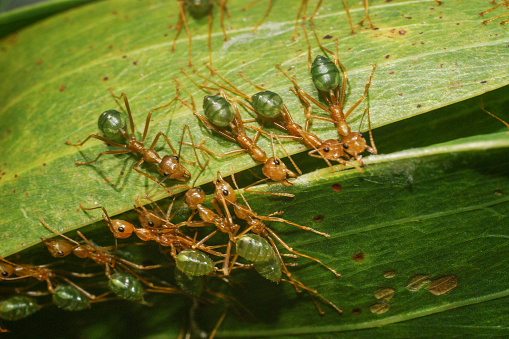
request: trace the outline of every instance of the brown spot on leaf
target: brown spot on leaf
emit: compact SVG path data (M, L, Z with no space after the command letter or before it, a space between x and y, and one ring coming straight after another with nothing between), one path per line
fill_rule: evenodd
M60 92L62 92L67 88L64 84L60 84L59 89Z
M358 261L362 261L364 258L364 253L362 252L357 252L355 255L354 253L353 260Z
M431 282L430 278L429 280L429 275L424 274L420 274L412 277L409 281L406 287L409 291L415 292L419 290L423 287Z
M390 304L382 303L377 303L371 306L370 307L370 311L375 314L382 314L388 311L390 306L388 305Z
M324 216L322 215L316 215L313 219L313 221L317 223L322 221L324 220Z
M334 191L339 192L342 190L342 185L338 183L334 184L331 187Z
M384 300L388 300L392 298L395 292L396 291L392 288L388 287L382 287L384 288L380 288L374 292L374 294L375 298Z
M428 291L435 295L441 295L449 292L457 286L457 277L453 275L447 275L442 277L441 277L431 282L431 284L429 288L428 287Z

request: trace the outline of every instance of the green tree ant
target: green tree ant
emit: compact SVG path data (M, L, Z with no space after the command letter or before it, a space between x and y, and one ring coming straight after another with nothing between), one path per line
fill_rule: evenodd
M115 147L122 148L121 150L102 151L94 160L86 162L77 161L75 165L87 165L95 162L102 156L106 154L121 154L132 153L141 154L142 158L133 166L134 170L139 173L161 185L171 196L172 192L168 189L162 183L152 176L137 168L144 162L157 164L157 170L162 176L181 181L186 181L190 179L191 173L180 163L180 159L188 164L195 164L187 161L180 157L181 145L178 152L172 145L168 138L163 132L159 132L149 148L144 147L145 139L147 135L151 117L153 112L169 106L176 100L176 97L167 104L151 110L148 114L146 120L143 134L140 142L136 139L133 119L126 94L122 93L120 97L116 97L110 87L110 92L113 97L123 99L128 113L131 135L129 135L123 129L119 129L123 137L128 141L127 145L121 144L110 140L104 137L94 134L89 135L85 140L80 143L74 144L67 140L66 143L72 146L81 146L86 143L89 139L94 138L105 142ZM172 151L174 155L165 155L162 159L154 149L161 135L165 139ZM182 138L187 128L192 139L189 128L186 124L182 132ZM186 185L178 185L173 187L189 187Z
M311 114L311 106L306 100L302 101L305 105L304 112L306 116L306 120L305 129L294 121L282 98L276 93L268 91L252 82L241 72L238 72L240 76L254 87L260 91L251 97L244 93L237 87L210 67L211 70L230 86L229 87L209 79L213 83L223 89L231 92L243 98L249 102L251 106L239 102L242 106L258 115L264 120L289 133L291 135L278 135L276 139L283 138L288 138L294 140L300 140L309 147L314 148L308 154L311 156L324 159L330 168L332 169L331 161L336 161L346 166L348 164L362 171L355 163L344 161L342 157L348 157L344 151L341 142L335 139L331 139L323 141L317 136L309 131L309 122L311 118L321 118ZM252 128L264 134L269 135L268 133L257 127L249 126L245 128ZM295 90L291 88L294 94L297 94Z
M297 176L293 171L289 170L283 162L275 156L274 147L272 142L273 156L269 158L264 150L257 146L257 140L260 133L256 133L252 140L246 133L244 123L241 118L238 108L234 100L230 102L223 91L220 91L220 95L210 95L205 97L203 106L205 115L201 115L197 111L193 96L184 89L190 96L191 105L179 97L178 99L185 105L192 110L194 115L210 130L215 132L228 139L239 144L243 148L221 154L217 154L203 145L207 138L201 141L199 145L191 145L204 151L216 157L222 157L246 152L256 161L264 163L262 171L267 178L260 181L272 180L280 182L287 186L293 186L286 178L289 177L293 178ZM226 125L230 127L231 131L225 130ZM300 169L294 164L297 171L301 174ZM178 86L182 86L176 79L175 80ZM289 156L283 148L286 155ZM183 144L189 145L187 142ZM205 87L201 86L202 90Z
M377 150L372 136L369 109L365 110L364 114L368 113L368 121L371 144L373 146L368 146L363 136L360 132L352 132L350 127L346 120L353 111L357 107L362 103L367 96L368 92L376 66L374 64L368 81L365 86L364 94L348 111L344 112L344 106L346 94L347 76L346 69L340 61L338 55L338 42L336 39L336 54L322 46L320 43L313 24L311 24L316 39L321 49L326 52L332 55L334 62L327 58L322 56L317 56L311 65L311 54L306 32L306 39L308 43L308 63L310 67L313 82L328 106L328 108L310 95L301 89L294 77L290 77L279 65L276 66L293 84L296 90L295 92L303 102L308 100L323 110L329 113L331 118L312 116L312 118L323 120L335 123L337 131L341 139L341 143L345 152L353 156L362 165L362 158L361 153L366 150L373 154L377 154ZM343 79L341 84L339 67L343 74Z

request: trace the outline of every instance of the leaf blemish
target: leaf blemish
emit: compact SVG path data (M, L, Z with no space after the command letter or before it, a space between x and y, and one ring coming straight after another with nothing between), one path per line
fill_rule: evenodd
M342 185L338 183L334 184L331 187L334 191L339 192L342 190Z
M354 253L353 260L356 261L362 261L364 258L364 254L363 252L359 252L355 254Z
M313 219L313 221L317 223L322 221L324 220L324 216L322 215L316 215Z

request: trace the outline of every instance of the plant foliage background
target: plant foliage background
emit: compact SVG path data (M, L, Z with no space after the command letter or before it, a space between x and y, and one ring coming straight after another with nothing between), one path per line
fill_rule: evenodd
M291 286L273 284L249 272L237 279L243 287L231 292L254 313L256 320L230 312L217 337L278 336L326 337L341 331L358 337L380 335L399 336L507 334L507 275L508 155L509 138L506 127L480 110L480 94L488 110L507 120L509 31L496 21L483 26L479 13L491 7L490 1L445 1L440 7L434 1L369 1L375 31L356 24L356 34L351 35L341 2L325 0L315 20L321 43L332 49L339 38L339 56L349 72L347 108L361 96L373 64L377 65L368 97L374 136L381 156L367 158L364 175L352 169L333 172L306 156L302 144L284 143L307 174L297 179L291 189L275 185L260 188L295 193L294 199L248 195L249 203L260 215L282 210L286 219L332 234L329 239L298 232L286 225L272 225L292 247L317 257L344 275L337 279L319 266L300 259L293 274L344 310L342 317L322 305L326 314L319 317L308 296L295 294ZM65 140L77 141L96 131L97 115L116 106L107 89L127 93L137 129L140 133L148 110L169 102L176 92L172 79L178 77L199 104L205 94L182 76L180 69L208 74L203 62L207 62L207 18L188 20L193 36L193 68L187 67L187 37L182 32L175 52L170 52L178 10L175 3L162 1L115 1L94 3L44 19L0 41L1 80L0 173L2 217L0 221L0 255L7 256L40 243L40 238L52 236L39 222L39 216L61 231L72 231L100 220L100 213L84 213L77 205L104 205L112 216L131 210L134 196L144 194L153 184L130 169L137 159L133 156L105 156L94 166L74 166L75 160L91 159L108 147L97 141L77 148L66 145ZM260 2L248 11L241 11L243 3L229 0L226 24L229 41L223 42L217 8L214 13L212 55L214 67L250 95L255 92L236 75L240 71L268 89L281 93L297 122L304 122L301 105L288 89L291 84L274 66L279 64L297 78L301 87L316 97L307 66L307 45L300 27L296 41L290 41L300 1L275 1L268 17L256 33L250 32L266 11L266 2ZM116 336L137 331L151 337L176 337L190 313L190 299L184 296L148 296L154 307L118 302L98 304L80 314L65 314L49 307L29 319L6 326L21 336L36 325L42 335ZM178 143L183 125L188 123L196 141L208 136L207 145L219 153L236 147L204 129L186 108L176 104L153 115L148 141L159 131L167 133L174 144ZM418 274L429 274L433 279L450 274L458 278L458 286L447 294L436 296L423 289L414 293L405 288L410 278ZM197 184L210 182L218 172L242 171L257 165L247 155L214 159ZM388 311L377 315L369 310L377 301L373 293L383 286L396 290ZM211 329L223 310L212 305L199 316L199 328ZM330 124L314 121L311 129L324 139L336 136ZM363 19L363 4L350 3L354 24ZM104 232L93 239L102 245L112 245L112 235ZM50 255L40 246L21 256L27 263L37 250L50 261ZM352 126L359 126L361 107L348 119ZM313 37L309 34L313 57L321 53ZM43 325L60 320L57 333ZM269 150L269 141L262 138L259 145ZM386 271L396 271L395 278L384 278ZM332 190L332 184L341 184L341 191ZM184 147L184 156L192 158L190 150Z

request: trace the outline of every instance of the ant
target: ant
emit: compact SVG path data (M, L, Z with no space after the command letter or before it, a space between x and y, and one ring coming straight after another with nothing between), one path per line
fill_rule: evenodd
M308 153L310 156L324 159L329 167L332 168L329 160L337 161L345 166L349 164L362 171L355 163L347 162L340 157L346 156L340 141L333 139L323 141L317 136L309 131L309 122L311 118L321 118L311 114L311 105L306 101L302 101L305 105L304 112L306 116L306 120L305 129L294 121L282 98L276 93L268 91L252 82L241 72L237 73L247 82L257 89L261 91L250 97L229 81L214 70L217 75L231 87L228 87L209 79L213 83L221 88L236 94L240 96L249 102L251 106L239 102L244 107L260 116L263 120L268 121L274 125L290 134L291 135L278 135L276 139L283 138L287 138L301 141L309 147L315 149ZM270 135L258 127L249 126L245 128L252 128L263 134ZM292 87L290 90L297 95L295 90ZM319 155L314 154L317 151Z
M495 0L493 0L492 3L495 6L487 10L480 13L479 15L482 16L487 13L497 8L502 6L507 8L508 6L509 8L509 1L507 0L505 0L501 3L497 5L496 4ZM483 21L484 22L481 23L485 25L491 21L498 19L507 15L509 15L509 12L508 12ZM505 20L501 22L500 21L500 25L503 25L509 22L509 20Z
M256 143L260 133L256 133L253 139L247 136L244 125L235 101L230 102L223 91L221 90L219 95L209 95L204 98L204 115L198 114L193 97L184 89L189 95L191 99L191 105L180 98L178 98L182 103L192 110L194 115L210 130L215 132L230 140L239 144L243 148L221 154L217 154L212 151L203 145L207 138L203 139L198 146L183 142L183 143L200 149L216 157L221 157L246 152L256 161L264 163L262 171L266 178L259 181L257 183L263 182L269 179L280 182L287 186L293 186L286 178L294 178L298 175L287 168L285 164L275 156L273 141L272 146L273 156L269 158L264 150L259 147ZM196 84L184 71L183 73L201 89L207 88ZM292 162L300 175L301 173L300 169ZM228 125L231 129L231 132L225 129ZM280 192L278 195L289 196ZM175 78L178 86L182 86ZM289 157L288 153L283 149L287 157Z
M228 40L223 22L224 13L229 18L229 14L226 8L226 4L227 0L177 0L177 4L179 8L179 18L176 26L177 32L173 41L171 51L174 52L178 36L180 35L183 25L185 28L189 43L189 66L192 67L192 37L187 22L185 10L186 5L190 15L198 19L208 15L208 42L209 62L212 63L211 48L212 22L212 11L214 2L217 2L220 7L220 23L224 38L224 42Z
M191 175L189 171L180 163L180 159L188 164L194 164L179 157L182 145L180 147L178 153L172 145L167 136L163 132L159 132L156 136L150 147L146 148L144 145L148 130L152 113L163 108L170 106L176 99L178 95L167 104L151 110L148 114L146 120L143 134L140 141L136 140L134 124L130 108L126 94L122 93L119 97L115 96L110 88L110 92L113 97L117 99L123 99L128 113L131 135L128 135L126 131L120 129L122 136L128 141L127 145L121 144L95 134L89 135L85 140L80 143L74 144L67 140L66 143L72 146L81 146L92 138L98 139L118 148L123 148L120 150L114 150L101 152L94 160L86 162L77 161L75 165L87 165L95 162L102 156L106 154L119 154L134 153L141 154L142 158L132 167L135 171L154 181L160 185L171 195L171 191L162 184L162 183L152 176L138 169L139 166L144 162L156 164L158 172L165 177L182 181L188 181ZM162 159L154 149L158 141L162 135L173 152L173 155L165 155ZM191 133L189 127L185 125L182 132L182 138L187 128L192 141ZM178 185L173 187L189 187L186 185ZM197 157L199 165L201 165Z
M331 118L312 116L312 118L318 119L335 123L337 131L341 139L341 144L345 152L352 156L362 165L362 156L359 154L366 150L374 155L378 153L372 136L369 109L365 110L364 114L368 113L368 121L371 144L373 146L368 146L364 137L360 132L352 132L350 127L346 120L353 111L358 106L364 101L367 96L368 92L376 66L374 64L370 75L369 80L366 84L363 96L346 112L343 111L346 96L347 72L345 68L338 58L338 42L336 39L336 54L322 46L319 41L314 25L315 24L311 24L316 39L321 49L327 53L332 55L334 62L327 58L322 56L317 56L311 66L311 52L306 32L306 40L308 43L308 64L311 70L312 79L319 92L328 105L328 108L322 104L300 88L296 81L295 77L291 77L282 69L280 65L276 66L293 84L300 99L304 102L308 100L331 115ZM343 79L341 84L340 77L340 72L338 67L340 67L343 73Z

